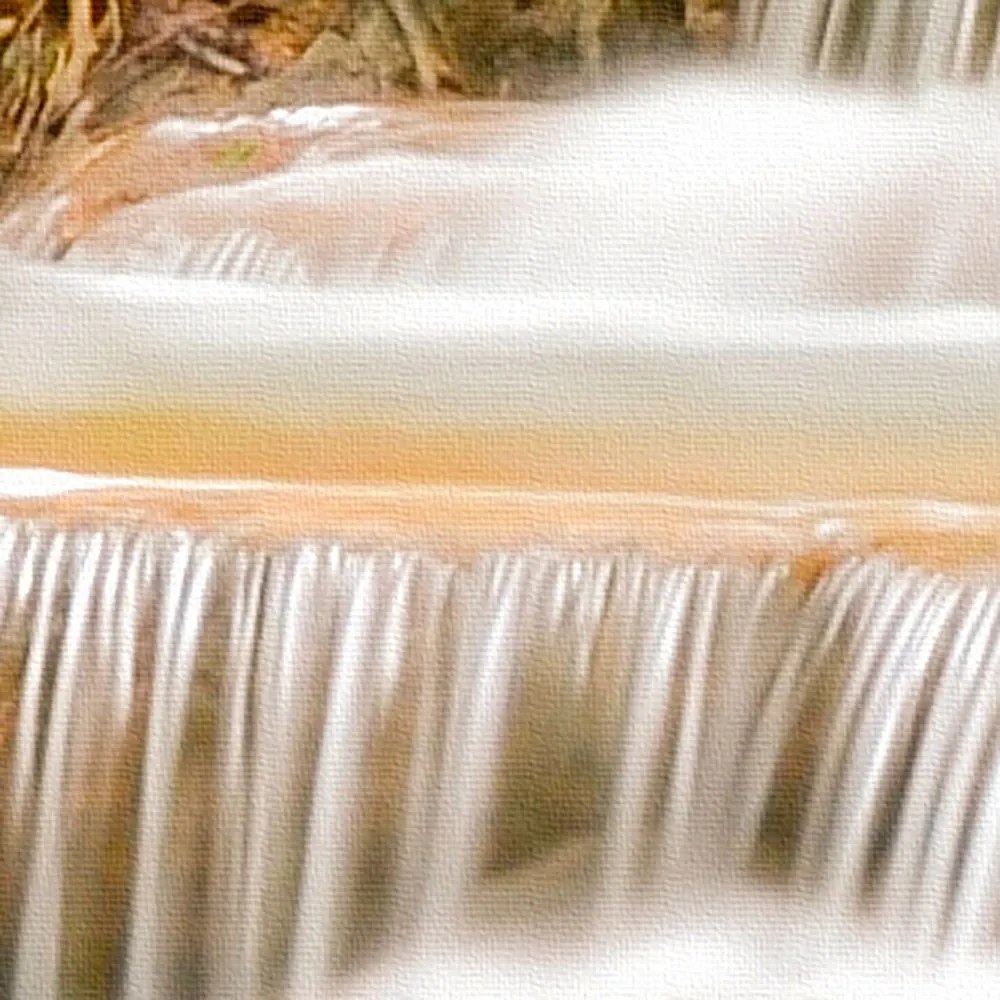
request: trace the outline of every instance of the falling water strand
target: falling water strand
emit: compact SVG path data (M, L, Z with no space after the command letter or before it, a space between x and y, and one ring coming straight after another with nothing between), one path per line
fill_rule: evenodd
M787 737L795 725L816 671L823 666L855 603L866 587L871 587L875 567L870 564L844 564L819 581L801 613L799 623L783 656L781 667L775 676L745 751L744 765L734 777L740 817L736 851L749 861L755 851L761 822L773 790L773 782Z
M791 588L790 573L785 566L773 566L761 572L749 569L742 572L723 573L724 584L717 624L718 639L709 679L711 697L704 722L712 737L704 740L704 755L695 790L697 832L694 826L689 827L689 847L693 853L692 861L701 869L713 870L725 879L740 869L735 833L740 827L740 816L731 787L746 741L758 716L773 674L785 624L783 613Z
M410 637L408 626L414 615L415 592L423 582L423 569L417 557L412 554L395 554L380 575L380 585L376 606L382 613L380 621L376 622L372 654L377 662L377 712L380 726L384 723L397 697L407 663Z
M663 580L655 577L647 582L640 605L635 610L645 625L633 671L627 718L623 734L623 751L616 792L609 819L604 891L605 902L613 912L626 905L634 885L636 864L642 857L645 838L645 816L652 793L656 759L663 737L668 705L679 668L678 655L683 625L694 580L694 570L678 568L668 573Z
M867 80L876 85L887 85L900 72L900 55L898 51L898 42L904 13L898 0L884 0L873 5L870 16L872 20L867 46L864 54L862 74ZM909 0L913 7L918 6L917 0Z
M0 629L6 625L8 610L11 606L16 564L13 554L20 539L21 531L17 522L4 522L0 519L3 529L0 535Z
M766 0L759 26L756 45L758 58L761 64L776 75L797 78L813 71L815 45L822 29L826 5L816 0Z
M884 907L889 918L901 923L910 915L926 863L926 853L938 795L957 736L957 727L963 724L975 681L983 669L1000 620L1000 593L980 584L974 588L964 614L953 635L948 656L942 669L923 727L922 738L914 753L909 782L904 794L894 841L883 884Z
M952 56L955 44L953 34L959 22L963 0L937 0L929 5L928 14L918 59L918 76L922 79L947 76L952 66Z
M858 25L862 9L847 0L758 0L740 6L742 47L755 53L756 62L775 75L794 78L806 75L839 76L857 66L868 81L885 84L903 79L924 83L942 80L968 81L977 75L977 64L987 63L987 81L1000 56L1000 33L994 32L989 44L980 39L980 23L985 17L995 22L998 15L993 6L976 0L883 0L865 11L868 27Z
M956 894L952 936L955 950L972 949L991 941L996 930L993 908L1000 882L995 860L999 846L996 841L997 791L997 763L1000 759L994 745L990 777L981 796L977 796L975 822ZM984 661L985 639L995 627L1000 606L1000 593L994 593L987 614L977 615L989 595L984 588L980 588L963 630L964 660L975 674ZM955 705L967 704L971 693L963 675L954 700L949 706L957 719L948 719L941 708L947 702L940 696L935 706L939 710L927 724L925 740L939 757L946 738L952 746L956 737L953 730L955 722L964 723L966 708L954 712ZM914 788L911 799L923 791L926 803L935 803L936 787L925 790ZM916 773L921 777L934 775L939 767L925 767ZM968 641L969 626L977 626L973 642ZM916 832L922 834L927 820ZM915 770L924 762L918 757ZM940 730L932 728L939 719ZM926 842L922 835L916 843ZM911 885L915 878L910 874Z
M135 540L129 555L125 577L117 604L114 627L116 636L112 651L115 658L115 700L114 723L116 734L122 735L131 714L135 689L136 645L141 613L148 605L149 599L151 558L148 539L141 537Z
M519 613L525 598L521 585L529 567L528 559L499 557L495 562L480 561L471 579L459 588L457 608L461 613L454 688L450 708L419 930L424 938L434 937L461 921L466 894L478 868L482 830L493 792L508 695L517 650Z
M110 548L107 563L101 570L103 577L97 612L97 629L95 654L95 672L98 688L105 693L111 691L116 670L116 652L119 645L126 645L120 641L124 638L115 634L116 610L129 604L126 596L121 595L124 582L123 566L126 559L128 540L122 531L115 531L110 534ZM100 719L101 724L105 724L104 709L108 706L102 706L100 712L89 713L93 720ZM123 713L115 713L120 718Z
M26 904L22 922L13 1000L58 1000L61 994L60 983L63 878L62 837L64 762L71 742L70 723L83 635L88 625L91 600L97 578L97 571L103 539L99 533L89 538L79 538L78 544L86 546L85 557L71 584L72 593L58 665L38 798L38 815L26 892Z
M576 603L572 625L576 641L577 653L573 663L574 689L578 694L582 694L591 678L596 640L602 623L607 614L607 604L611 588L614 565L611 560L602 560L591 566Z
M933 578L925 582L920 594L911 604L882 660L872 693L854 721L853 755L839 778L839 803L829 837L830 853L822 876L828 891L847 904L859 898L865 891L873 835L880 829L880 810L897 798L896 780L900 771L899 754L906 751L910 743L909 730L923 684L932 671L932 659L945 622L958 600L958 589Z
M985 777L979 793L972 802L972 816L964 860L957 877L949 923L949 937L953 952L987 951L995 946L997 929L997 897L1000 890L1000 839L997 818L1000 813L1000 742L995 724L986 749Z
M36 562L48 536L45 531L30 525L26 527L27 541L27 549L20 563L15 601L19 611L24 614L31 594L38 582L36 578L35 569Z
M280 982L280 943L274 940L275 931L270 912L278 907L283 912L286 872L296 849L288 841L287 819L299 794L289 762L294 759L296 730L303 730L304 703L313 692L306 671L322 662L314 659L314 636L310 634L313 623L316 581L323 570L322 552L309 545L296 553L285 553L273 563L263 614L255 690L248 819L246 835L247 852L242 899L239 996L259 996L266 984L276 989ZM335 548L327 556L334 590L339 582L340 554Z
M694 818L692 812L696 792L697 770L701 756L709 669L718 614L722 576L719 570L709 570L700 575L695 602L693 640L687 668L687 681L680 729L673 763L663 835L662 864L668 869L675 869L686 861L689 848L698 839L691 836Z
M980 773L998 718L997 679L1000 674L1000 643L995 641L976 680L967 711L962 715L956 741L940 786L933 793L938 804L932 822L920 892L915 909L917 924L936 940L947 933L947 923L956 873L961 864L964 827L980 795Z
M212 879L210 892L212 923L216 935L215 958L209 965L208 1000L237 1000L240 981L240 917L242 904L241 891L245 876L244 848L247 834L248 765L245 752L251 682L267 566L264 555L241 552L236 559L233 609L229 637L224 688L223 724L221 728L220 773L218 789L218 815L213 846Z
M165 867L169 864L168 819L173 800L177 762L205 604L213 566L213 555L210 548L196 545L190 537L181 537L172 555L162 597L145 756L138 836L138 854L127 965L126 1000L155 1000L171 993L170 977L162 967L161 950L168 923L162 919L163 895L167 890Z
M424 602L420 614L427 627L417 635L418 648L416 654L418 688L415 725L406 786L406 802L396 868L397 897L393 923L398 934L406 938L418 930L420 904L429 854L434 813L434 788L437 772L439 736L438 723L443 681L439 667L443 653L442 629L449 595L452 591L454 579L452 572L436 567L430 571L430 579L422 594Z
M261 956L261 925L264 919L264 888L267 847L277 808L273 796L280 794L283 758L279 758L283 704L271 696L275 686L274 676L283 632L289 644L299 639L294 600L289 603L290 559L283 555L272 560L267 577L267 585L262 597L253 690L250 700L254 726L245 738L251 749L247 751L247 773L241 775L246 785L236 793L246 800L245 810L235 814L236 824L227 833L235 852L246 853L234 863L242 877L229 890L241 915L238 924L239 947L229 960L235 967L236 977L229 987L235 996L255 996L259 991Z
M801 840L799 869L816 877L825 866L829 823L841 791L843 763L851 738L856 717L870 698L880 667L885 660L892 660L892 645L906 642L909 630L920 617L921 599L927 600L927 587L915 570L892 578L867 627L858 631L862 638L858 655L846 670L846 683L836 699L827 741L820 756L821 763L810 793L810 804Z
M16 741L16 760L13 788L13 809L15 822L22 823L26 799L33 790L38 720L43 680L59 576L62 566L66 536L60 532L52 540L42 577L28 659L24 674L25 680L21 694ZM35 554L29 551L29 559Z
M380 566L372 559L350 562L347 568L351 584L350 606L340 646L331 670L326 719L316 773L315 787L291 960L290 995L298 997L318 996L329 979L333 968L332 954L338 943L337 936L348 923L350 878L362 797L364 757L379 679L372 675L372 632L376 610Z

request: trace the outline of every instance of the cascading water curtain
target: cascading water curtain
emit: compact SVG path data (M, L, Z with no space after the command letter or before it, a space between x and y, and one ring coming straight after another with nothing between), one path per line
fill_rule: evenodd
M961 82L977 80L992 84L1000 80L1000 39L997 0L763 0L741 0L739 17L744 48L755 53L763 67L784 76L851 76L875 83L952 81Z
M633 556L577 556L544 551L485 555L465 566L414 553L355 550L318 541L271 549L181 530L65 530L26 521L5 521L0 532L0 694L3 773L0 990L16 1000L85 996L126 998L309 996L368 961L386 941L441 939L470 920L486 886L578 840L590 845L594 866L584 894L598 922L688 870L797 886L821 903L897 926L915 920L930 947L956 953L995 948L998 865L1000 585L995 579L934 574L880 559L846 559L805 583L788 566L668 565Z

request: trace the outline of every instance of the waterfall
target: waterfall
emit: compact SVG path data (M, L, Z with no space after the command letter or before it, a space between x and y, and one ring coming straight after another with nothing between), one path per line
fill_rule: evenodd
M568 968L580 972L579 997L648 995L650 986L704 996L712 972L731 974L713 995L732 995L756 959L792 941L779 982L813 972L807 996L851 995L813 966L824 953L842 973L852 960L854 934L907 944L914 962L984 962L993 979L950 979L940 996L996 994L1000 880L1000 577L977 569L940 573L885 556L845 557L805 580L791 561L672 563L647 554L528 548L483 553L468 561L316 537L265 546L217 533L122 524L75 529L0 517L0 995L16 1000L318 1000L327 996L476 995L490 969L492 996L565 996ZM280 115L239 121L233 130L272 130L300 145L282 171L237 185L174 189L114 210L66 243L62 227L79 191L60 191L15 211L1 226L0 241L59 268L113 272L99 295L161 281L207 311L240 299L239 282L321 286L332 305L338 290L466 295L475 322L494 329L480 296L635 299L662 309L717 302L768 318L788 306L857 308L858 323L883 323L886 303L997 302L997 139L990 87L1000 72L998 4L935 0L754 0L741 5L739 70L718 80L670 80L546 109L513 108L501 142L494 117L470 118L457 148L434 112L355 109L310 123ZM578 946L554 957L479 950L485 938L535 943L573 927ZM142 164L199 122L144 132ZM800 86L803 77L864 83L853 92ZM626 943L620 932L650 918L657 933ZM166 278L233 283L205 294ZM616 943L630 956L628 970L611 962ZM773 78L766 88L747 81L747 68Z
M743 11L760 22L746 50L709 74L678 73L554 105L423 106L413 109L351 106L301 119L284 112L217 123L185 118L138 131L62 187L18 207L0 224L0 243L22 258L59 259L61 270L130 276L138 296L146 281L185 278L184 297L212 290L238 297L241 285L394 293L548 295L643 298L671 303L874 308L958 301L997 304L998 245L994 180L1000 157L991 88L967 85L979 62L952 49L980 45L981 28L965 30L947 2L875 5L870 31L894 41L856 39L860 6L843 0L774 0ZM284 148L282 166L253 177L205 177L205 162L237 141ZM893 82L846 87L857 74ZM162 178L152 166L161 161L173 165Z
M765 70L784 76L852 77L878 85L905 83L928 84L936 81L979 82L991 87L996 79L1000 34L997 30L998 6L993 0L879 0L875 3L859 0L761 0L742 6L742 36L746 49Z
M12 520L0 524L0 689L4 694L0 987L15 1000L86 996L138 998L317 997L404 946L428 955L468 928L493 925L496 902L538 867L577 857L552 884L575 894L584 928L616 927L646 899L681 906L691 877L708 893L789 892L858 926L919 935L927 955L992 956L997 942L998 675L1000 659L1000 580L975 573L951 577L880 558L844 559L807 584L786 565L668 565L634 555L596 556L537 550L482 555L467 565L416 552L366 551L317 540L268 549L218 536L149 529L58 530L41 523Z

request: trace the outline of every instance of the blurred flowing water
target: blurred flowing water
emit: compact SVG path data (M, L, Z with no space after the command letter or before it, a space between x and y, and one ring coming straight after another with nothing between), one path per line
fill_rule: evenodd
M834 972L803 987L803 996L847 996L856 952L828 927L894 940L924 958L993 961L1000 894L1000 578L932 573L875 557L834 563L808 585L787 566L665 565L637 555L610 558L552 551L486 553L470 567L411 552L359 550L319 541L268 550L217 536L127 528L69 531L12 519L0 523L0 993L14 1000L410 996L427 994L561 996L746 995L773 939L798 940L805 918L780 921L747 899L796 900L823 925L760 995L828 959ZM718 77L662 79L551 108L511 109L513 127L466 123L460 144L434 110L314 109L238 121L237 132L299 143L283 169L236 185L190 184L104 214L67 244L60 229L73 192L28 204L4 221L3 242L18 255L61 259L57 267L229 282L235 297L242 282L341 288L427 288L659 297L667 307L707 300L762 308L860 306L998 301L1000 132L994 100L996 3L745 2L741 69ZM498 937L520 922L523 947L574 926L587 947L603 946L649 906L660 929L627 965L589 967L590 958L523 959L462 949L463 934ZM231 125L173 120L150 131L147 150L177 149ZM718 894L735 936L695 916L694 899ZM906 965L857 995L932 995L927 981L896 994ZM1000 981L988 972L971 990L1000 996ZM385 957L416 955L406 972Z
M211 536L137 529L62 530L11 520L0 526L0 684L4 699L0 973L3 993L17 1000L65 997L198 998L340 995L396 954L434 955L477 928L496 937L519 924L527 942L565 930L604 942L652 906L669 935L694 924L695 900L716 897L747 913L752 892L794 895L808 912L909 944L922 957L992 958L997 942L997 828L1000 581L932 574L880 559L843 560L806 586L786 566L663 565L638 557L589 557L551 551L484 555L471 565L454 565L413 552L364 551L318 542L268 549ZM372 996L412 995L384 980ZM666 970L662 995L679 985ZM767 927L768 903L754 913Z
M787 33L767 26L785 21L773 3L765 9L757 53L711 74L682 73L634 82L617 90L551 105L465 106L307 108L219 121L173 119L148 128L133 149L69 187L23 205L5 220L0 239L20 257L60 258L62 268L229 283L235 296L243 283L327 289L429 290L644 297L670 302L853 307L954 302L996 304L1000 222L995 180L1000 159L1000 117L992 87L946 72L900 88L778 70ZM218 166L232 146L283 151L275 168L227 179Z

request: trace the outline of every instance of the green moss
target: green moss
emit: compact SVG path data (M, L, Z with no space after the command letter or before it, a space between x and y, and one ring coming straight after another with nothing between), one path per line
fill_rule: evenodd
M256 160L260 152L260 142L253 139L239 139L227 144L216 152L213 159L213 164L217 167L225 169L231 169L250 165Z

